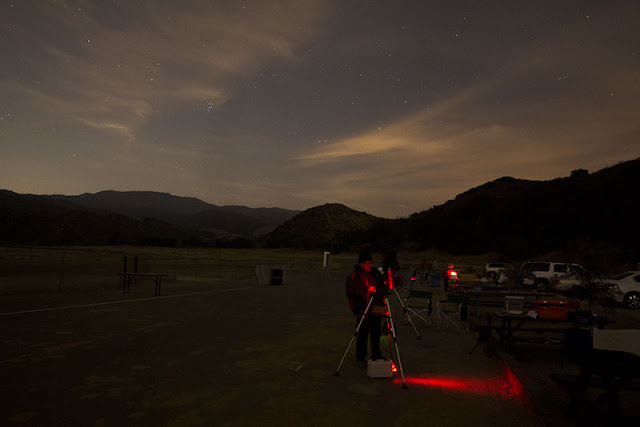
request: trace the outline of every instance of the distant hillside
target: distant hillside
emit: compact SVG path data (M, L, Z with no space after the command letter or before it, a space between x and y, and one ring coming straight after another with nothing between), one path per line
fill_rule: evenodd
M323 205L303 212L281 226L268 236L267 245L338 250L368 246L382 251L393 249L424 249L431 248L455 254L477 254L494 252L513 259L525 259L550 255L565 261L576 261L587 265L635 265L640 259L640 253L637 243L640 236L635 194L640 180L640 158L589 174L587 170L576 170L568 177L545 181L531 181L504 177L469 190L444 204L399 220L383 220L364 213L354 211L342 205Z
M198 246L252 246L256 237L267 233L299 212L275 208L250 208L238 206L218 207L193 198L177 197L165 193L143 192L123 192L109 191L78 196L59 196L22 195L10 191L0 190L0 244L31 245L113 245Z
M44 196L22 195L0 189L0 244L87 245L121 244L188 245L264 245L270 247L312 248L338 251L368 246L376 250L433 248L455 254L476 254L493 252L515 259L533 258L560 252L564 261L579 261L583 263L625 263L630 266L640 260L639 231L636 195L640 174L640 158L592 173L578 169L568 177L545 181L530 181L504 177L469 190L443 204L403 219L386 220L335 203L318 206L301 212L272 208L255 209L238 206L217 207L195 199L150 192L105 192L75 196Z
M179 224L183 222L185 218L215 206L195 198L174 196L167 193L144 191L129 191L125 192L115 191L102 191L94 194L86 193L77 196L53 195L48 197L71 202L82 207L93 209L105 210L138 219L147 218L156 218L167 222Z
M467 254L497 252L517 257L532 257L554 251L563 251L571 256L595 247L610 248L611 256L637 261L640 256L637 245L639 234L636 194L640 177L640 158L589 174L583 170L574 171L573 176L546 181L528 181L505 177L462 193L453 200L400 221L395 230L402 233L404 241L413 241L419 243L420 247L433 247L453 253L463 253ZM388 238L398 238L396 233Z
M367 231L376 225L390 220L381 219L363 212L359 212L340 204L327 204L309 209L299 214L274 230L267 238L267 247L321 248L330 249L334 251L341 250L357 242L362 243L361 239L365 236Z
M89 210L69 202L44 196L22 195L0 189L0 244L61 245L110 245L114 244L172 246L192 240L202 243L203 235L197 232L193 232L153 219L138 220L110 212ZM214 236L208 236L212 242Z
M167 193L140 191L121 192L117 191L103 191L93 194L86 193L78 196L49 196L60 200L64 200L87 208L105 210L138 219L152 218L177 225L205 230L224 238L241 237L251 238L268 233L298 213L300 212L276 208L251 208L240 206L225 206L221 207L207 203L196 198L175 196Z

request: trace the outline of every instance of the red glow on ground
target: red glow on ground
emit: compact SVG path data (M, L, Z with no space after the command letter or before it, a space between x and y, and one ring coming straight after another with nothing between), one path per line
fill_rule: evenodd
M496 396L505 399L511 399L520 400L524 399L524 391L522 385L517 378L509 368L505 366L501 375L497 377L482 379L468 378L424 377L406 377L405 380L408 385L415 385L433 388L437 388L472 393L490 396ZM401 379L394 379L394 383L400 383Z

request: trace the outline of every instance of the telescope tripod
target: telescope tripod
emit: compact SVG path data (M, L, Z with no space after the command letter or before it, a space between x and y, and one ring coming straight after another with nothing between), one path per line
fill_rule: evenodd
M388 321L389 329L395 346L398 364L402 379L402 389L408 389L405 379L397 339L396 332L391 310L387 296L385 296L384 301L387 314L386 316ZM369 299L366 309L359 322L344 354L333 376L339 376L339 371L345 359L345 358L358 334L367 314L369 314L372 307L374 296Z
M407 319L409 323L410 323L416 334L418 340L422 338L411 317L406 307L398 293L396 288L394 286L393 290L399 303L403 310L404 315Z

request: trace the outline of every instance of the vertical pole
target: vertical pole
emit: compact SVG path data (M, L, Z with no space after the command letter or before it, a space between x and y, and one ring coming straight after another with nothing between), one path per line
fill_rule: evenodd
M134 259L134 273L137 273L138 271L138 259L137 255Z
M123 272L122 279L123 289L123 293L126 293L126 290L128 278L126 272L127 274L127 256L125 255L123 255Z
M65 250L63 247L62 251L61 260L60 271L59 288L59 292L62 292L63 288L64 278L65 258Z

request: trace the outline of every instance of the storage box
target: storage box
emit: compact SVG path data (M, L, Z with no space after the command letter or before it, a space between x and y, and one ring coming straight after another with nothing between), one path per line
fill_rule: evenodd
M539 318L544 319L556 319L563 320L568 318L568 301L564 300L537 300L536 303L536 310Z
M524 296L505 296L505 313L508 315L520 315L524 313Z
M367 366L367 375L372 378L391 378L393 374L392 371L392 362L389 360L369 360Z

